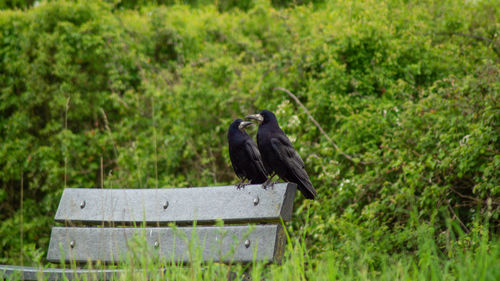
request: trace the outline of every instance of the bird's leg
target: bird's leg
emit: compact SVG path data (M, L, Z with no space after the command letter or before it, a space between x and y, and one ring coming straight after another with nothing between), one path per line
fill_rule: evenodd
M268 184L269 186L270 179L268 178L262 185L263 188L266 189L267 189Z
M243 178L242 179L237 185L236 183L236 189L238 189L238 190L245 187L247 184L245 184L245 180L247 179Z
M266 181L265 188L266 190L267 188L267 187L271 186L271 188L274 188L274 185L279 183L281 182L281 178L279 176L278 179L276 181L272 181L272 178L276 176L276 173L275 173Z
M238 189L242 188L241 189L245 188L245 186L252 184L249 182L247 183L240 183L240 184Z
M281 178L279 176L278 179L275 181L270 183L271 188L274 188L274 185L280 183L281 182Z
M264 189L268 189L266 188L270 186L268 185L273 185L274 183L271 184L273 178L276 174L277 173L273 172L268 179L264 182L262 186L263 186Z

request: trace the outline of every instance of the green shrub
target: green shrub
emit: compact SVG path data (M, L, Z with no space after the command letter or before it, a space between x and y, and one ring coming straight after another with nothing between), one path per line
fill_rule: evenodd
M247 7L204 5L141 6L134 10L123 9L107 1L49 1L29 10L0 10L0 227L1 263L42 262L58 200L65 186L115 188L196 186L231 184L236 180L229 163L225 139L227 127L233 119L266 108L276 113L280 123L304 159L312 181L319 193L318 201L308 202L298 196L292 234L307 236L307 248L316 256L328 249L341 256L358 242L373 252L396 253L417 250L419 225L425 223L435 227L434 237L439 246L443 246L447 219L453 219L470 234L486 225L498 233L500 206L499 74L498 5L490 1L458 2L460 1L332 1L319 5L306 4L277 9L268 1L240 2ZM342 151L337 151L294 100L276 87L283 87L294 93ZM353 160L347 159L342 152L352 156Z

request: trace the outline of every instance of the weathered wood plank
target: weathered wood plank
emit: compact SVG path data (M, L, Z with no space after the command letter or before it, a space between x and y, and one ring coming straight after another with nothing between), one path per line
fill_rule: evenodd
M51 268L27 267L8 265L0 265L0 280L6 279L9 280L71 280L112 280L119 279L119 275L124 271L121 270L116 270L108 269L98 270L76 269Z
M73 261L80 263L99 260L108 263L112 263L125 260L127 255L136 251L140 252L144 250L144 246L133 246L133 237L140 236L145 237L149 254L156 255L169 261L188 263L196 256L203 261L230 262L251 262L254 258L258 261L280 261L283 253L285 238L281 224L266 224L268 225L220 226L176 227L178 228L159 227L132 228L128 227L114 228L88 227L53 227L47 259L53 262L58 262L62 260L66 262Z
M265 189L260 185L250 185L238 190L235 186L228 186L189 188L132 189L103 189L69 188L65 189L54 220L61 222L69 222L100 223L105 222L130 224L134 222L139 223L145 222L150 225L164 224L168 222L183 224L191 223L195 220L200 223L209 223L219 219L229 223L279 221L280 217L285 221L290 221L296 189L296 185L292 183L281 183Z

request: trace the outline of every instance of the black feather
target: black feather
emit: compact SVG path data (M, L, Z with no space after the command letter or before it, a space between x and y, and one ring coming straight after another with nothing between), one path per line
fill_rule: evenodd
M239 119L235 119L229 128L227 138L228 136L229 155L234 170L237 176L243 181L247 179L253 184L263 184L267 179L267 173L261 158L261 155L257 146L253 140L244 130L240 130L239 126L243 120Z
M286 181L297 183L298 188L307 199L314 199L317 193L309 179L308 175L305 169L305 165L299 154L297 153L289 139L279 126L276 118L274 114L268 110L264 110L259 113L264 118L259 127L257 135L257 141L264 165L268 172L276 172L280 178Z

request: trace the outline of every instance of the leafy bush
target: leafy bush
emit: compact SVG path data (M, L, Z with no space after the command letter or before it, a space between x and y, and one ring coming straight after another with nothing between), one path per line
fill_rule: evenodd
M308 202L298 195L295 221L290 227L296 235L307 235L308 249L317 255L329 250L340 256L357 243L377 252L399 252L416 250L419 224L433 224L438 245L444 244L448 218L457 221L466 232L474 233L486 225L498 232L500 207L499 72L498 5L487 1L463 2L461 1L333 1L320 5L300 5L276 10L269 1L253 1L244 9L222 9L211 4L196 5L144 6L135 10L119 9L106 1L46 2L26 11L0 11L0 222L1 263L40 262L47 246L53 215L65 186L118 188L195 186L231 184L236 180L230 167L225 140L226 129L233 119L266 108L276 112L281 125L303 157L312 180L320 195L318 201ZM295 101L276 87L283 87L293 92L342 151L337 151Z

